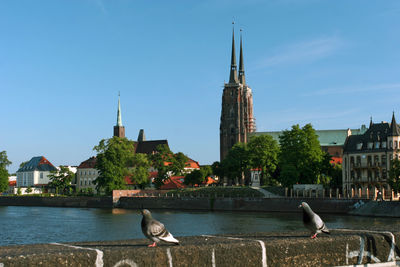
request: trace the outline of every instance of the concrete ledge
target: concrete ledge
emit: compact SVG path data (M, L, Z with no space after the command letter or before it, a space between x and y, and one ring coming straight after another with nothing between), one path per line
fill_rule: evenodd
M376 231L335 229L331 235L320 235L316 240L311 240L307 232L270 233L260 233L241 235L223 235L215 236L207 235L192 237L180 237L181 246L171 246L167 244L162 244L156 248L148 248L149 241L144 239L119 241L71 243L57 244L59 243L2 247L0 249L0 266L54 266L163 266L323 266L347 266L351 265L381 263L381 266L395 266L396 260L400 261L400 251L396 243L400 236L400 232L393 233Z

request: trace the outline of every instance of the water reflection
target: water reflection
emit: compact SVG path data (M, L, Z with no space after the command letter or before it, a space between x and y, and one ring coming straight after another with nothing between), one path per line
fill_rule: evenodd
M51 207L0 207L0 220L2 224L0 231L0 245L59 242L114 240L120 240L136 238L143 238L140 226L141 216L138 210L114 209L61 208ZM208 234L267 232L294 231L303 229L301 213L273 213L251 212L211 212L189 211L174 211L152 210L153 217L163 222L175 236L182 236ZM377 229L386 230L400 229L400 220L393 218L379 218L320 214L329 228Z

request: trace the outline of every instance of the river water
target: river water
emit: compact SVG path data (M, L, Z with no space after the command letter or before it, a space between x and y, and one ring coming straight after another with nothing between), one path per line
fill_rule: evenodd
M60 208L54 207L29 207L9 206L0 208L0 246L37 243L114 240L120 240L144 238L140 228L140 222L142 217L137 210L117 209ZM152 210L154 218L163 222L174 236L185 236L207 234L217 234L263 232L304 231L301 213L277 213L255 212L220 212L176 211ZM337 228L364 229L400 229L400 219L392 218L377 218L340 215L320 214L328 227L332 229Z

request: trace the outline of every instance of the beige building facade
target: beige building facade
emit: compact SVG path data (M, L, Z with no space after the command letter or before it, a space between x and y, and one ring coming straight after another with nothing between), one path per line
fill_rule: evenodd
M400 156L400 129L396 122L394 114L393 114L391 123L384 122L378 123L372 123L372 119L369 128L363 135L350 135L346 140L343 152L342 178L343 184L343 192L361 192L364 196L368 192L375 192L375 189L389 191L391 189L388 183L388 172L390 169L391 160Z

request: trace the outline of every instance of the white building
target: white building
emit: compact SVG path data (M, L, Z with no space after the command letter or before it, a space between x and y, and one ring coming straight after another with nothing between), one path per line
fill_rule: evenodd
M91 188L95 193L96 191L94 181L95 180L96 180L99 175L99 173L97 169L95 169L96 159L96 157L92 157L87 160L82 162L77 168L76 177L76 187L78 192L82 189Z
M51 171L57 171L57 168L52 164L43 156L37 156L39 157L34 157L16 172L17 176L17 187L41 187L48 184L50 181L48 177Z

